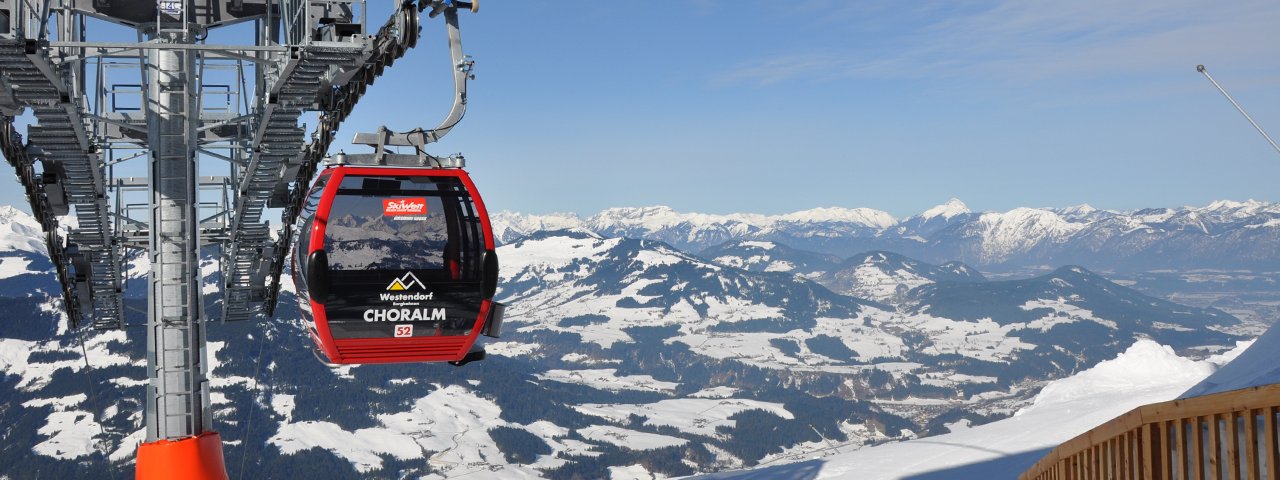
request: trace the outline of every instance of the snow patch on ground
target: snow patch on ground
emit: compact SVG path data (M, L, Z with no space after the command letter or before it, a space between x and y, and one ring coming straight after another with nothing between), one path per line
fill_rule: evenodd
M562 356L560 360L564 362L577 363L587 365L616 364L621 363L621 360L615 359L603 359L595 358L589 355L578 353L570 353Z
M542 345L535 343L507 342L496 342L494 343L488 343L484 345L485 351L489 354L511 357L529 356L540 349Z
M1106 326L1111 329L1117 329L1118 325L1113 321L1102 319L1095 316L1093 312L1069 303L1067 299L1058 298L1054 300L1041 299L1029 301L1019 307L1023 310L1030 311L1040 309L1051 309L1051 313L1037 320L1027 323L1025 327L1046 331L1059 324L1072 323L1078 321L1091 321ZM1061 280L1055 278L1054 281Z
M360 473L367 473L382 468L383 458L379 455L387 455L401 459L421 458L424 454L412 437L378 428L370 428L347 432L337 425L329 422L308 421L297 423L282 423L277 433L267 441L271 444L277 446L283 454L289 455L312 448L319 448L327 450L351 462Z
M717 429L721 427L733 428L737 423L729 417L748 410L761 410L788 420L795 419L794 415L781 404L745 399L707 399L688 398L665 400L649 404L589 404L573 407L578 411L585 414L604 418L618 422L624 422L634 415L646 417L645 426L671 426L683 432L710 437L719 437Z
M77 373L84 368L85 360L79 349L69 350L75 358L46 362L29 363L30 354L40 352L67 352L66 346L59 341L34 342L12 339L0 339L0 371L21 377L16 387L23 391L36 391L48 385L54 373L65 368ZM126 343L126 332L118 330L85 335L85 349L88 353L90 363L95 369L113 366L129 365L134 361L123 353L113 352L108 346L113 343Z
M923 352L934 355L955 354L986 361L1001 362L1011 357L1016 351L1034 349L1035 345L1024 342L1010 333L1027 327L1021 323L1002 325L990 319L985 318L974 321L964 321L932 316L926 313L916 314L903 314L870 308L865 308L863 319L883 329L924 333L929 336L931 343ZM899 356L906 352L899 349L894 356Z
M846 442L839 442L827 440L804 442L785 448L780 452L768 455L761 459L758 465L783 464L791 463L796 461L834 455L859 449L872 442L883 442L892 438L884 433L863 424L853 424L845 422L840 425L840 429L847 437ZM898 435L900 440L914 438L914 433L904 430Z
M236 385L240 385L249 390L256 390L261 388L257 381L249 377L232 375L228 376L219 375L218 371L223 362L218 358L218 354L226 347L227 341L208 341L207 346L206 357L208 364L209 382L212 392L210 396L210 402L214 405L230 404L228 398L218 390L224 389ZM251 337L247 341L255 341Z
M725 386L718 386L704 389L689 395L693 398L729 398L739 391L737 388Z
M986 376L968 375L950 371L939 371L937 372L930 372L919 375L922 384L936 386L947 387L967 383L979 384L990 383L997 383L998 377Z
M616 466L608 468L610 475L609 480L659 480L669 478L664 475L650 472L641 464L635 464L627 466Z
M271 400L271 406L274 412L284 418L285 422L292 422L293 411L296 406L295 395L287 394L273 394Z
M127 377L118 377L107 380L111 383L121 387L143 386L150 383L150 379L138 379Z
M564 383L584 385L596 389L616 392L623 390L663 392L672 392L680 385L676 383L659 381L648 375L616 376L617 369L591 369L587 370L550 370L545 373L536 375L540 379Z
M31 448L36 454L66 460L89 456L95 453L93 436L101 432L101 426L95 421L90 413L81 411L58 411L50 414L46 420L46 424L36 431L39 435L50 437Z
M20 257L5 257L0 259L0 279L5 279L14 277L25 274L40 273L36 271L30 270L26 267L30 266L31 261Z
M544 468L543 462L553 462L558 454L571 455L590 451L590 446L580 442L547 440L554 450L551 455L541 457L534 465L494 465L503 456L488 432L492 427L507 426L562 436L568 432L548 423L539 422L526 427L501 420L498 405L460 386L452 385L441 388L418 400L406 411L377 415L380 426L349 431L329 422L284 422L267 443L277 446L286 455L313 448L325 449L349 461L361 474L376 471L383 467L383 456L405 459L427 458L438 473L423 478L433 479L459 477L489 479L534 479L541 477L536 468Z
M113 462L123 462L133 460L138 447L145 439L146 431L145 427L137 430L120 441L119 446L116 450L111 452L108 457Z
M612 444L621 448L629 450L650 450L683 445L689 442L685 439L657 434L642 432L611 426L592 426L578 430L579 434L589 440Z
M34 399L23 403L22 406L26 408L36 408L48 406L52 407L56 411L64 411L68 410L72 407L77 406L87 401L87 394L76 394L71 396L43 399Z

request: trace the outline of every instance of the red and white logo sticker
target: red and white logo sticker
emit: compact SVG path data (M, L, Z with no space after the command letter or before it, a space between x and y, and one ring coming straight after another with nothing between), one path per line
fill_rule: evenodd
M413 336L413 324L403 324L401 325L394 325L394 337L398 338L411 337Z
M389 216L404 215L421 215L427 213L427 204L425 198L420 197L416 198L409 198L387 199L383 199L384 209L384 214Z

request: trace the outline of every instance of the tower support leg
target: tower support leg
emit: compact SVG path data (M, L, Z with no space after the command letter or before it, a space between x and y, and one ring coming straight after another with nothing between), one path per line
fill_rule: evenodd
M209 407L204 316L201 298L200 248L197 209L197 159L195 146L199 80L196 75L194 50L160 48L147 49L147 92L146 99L150 172L150 231L149 252L151 264L147 329L149 383L146 394L146 443L139 448L136 475L137 479L226 479L219 434L212 431ZM160 43L191 43L190 33L159 31L154 39Z

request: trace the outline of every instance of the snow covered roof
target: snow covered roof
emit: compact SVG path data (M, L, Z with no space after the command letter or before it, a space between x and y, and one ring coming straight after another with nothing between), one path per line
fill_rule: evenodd
M1187 398L1257 386L1280 383L1280 323L1276 323L1266 332L1255 340L1251 346L1237 357L1178 397Z

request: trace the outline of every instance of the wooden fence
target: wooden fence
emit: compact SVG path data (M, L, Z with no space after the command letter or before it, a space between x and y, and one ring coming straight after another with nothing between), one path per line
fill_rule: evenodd
M1280 480L1280 440L1277 436L1277 424L1280 418L1280 384L1276 384L1142 406L1061 444L1020 476L1022 480Z

